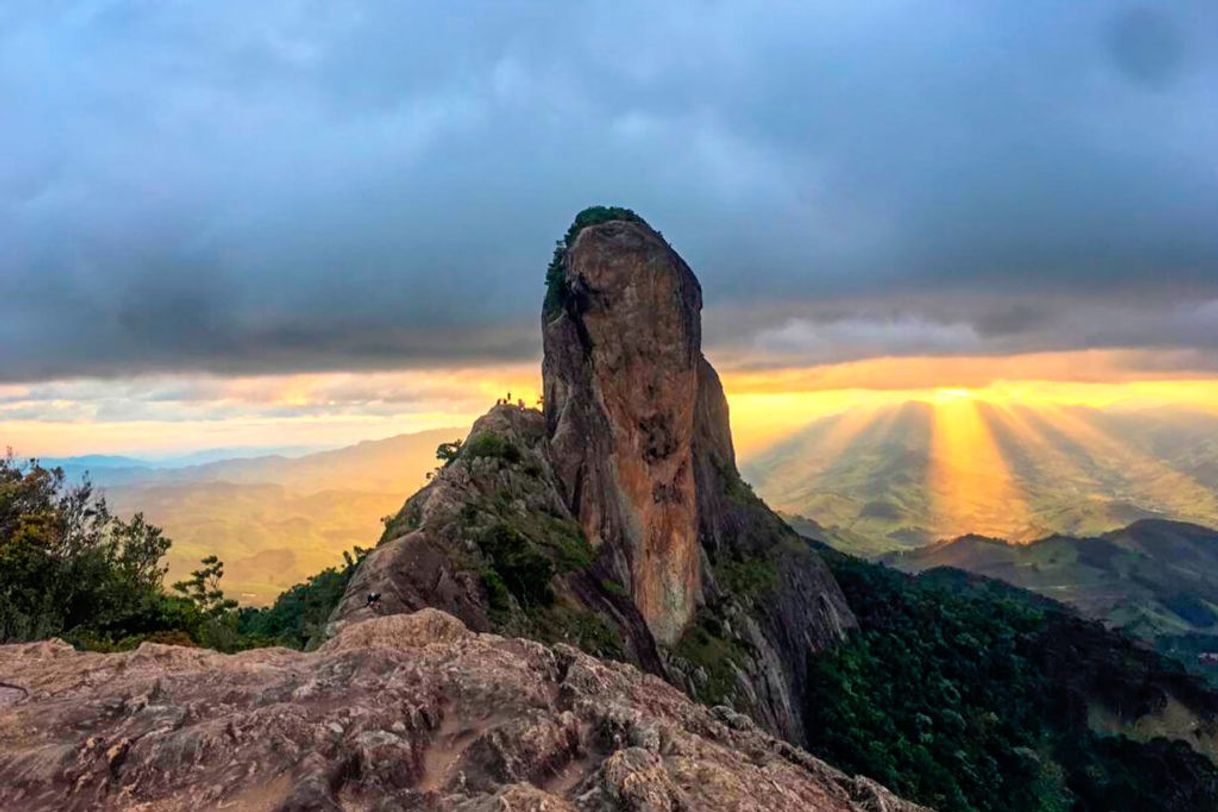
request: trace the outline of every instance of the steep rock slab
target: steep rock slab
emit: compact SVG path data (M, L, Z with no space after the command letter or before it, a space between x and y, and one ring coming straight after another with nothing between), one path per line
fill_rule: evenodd
M796 748L761 733L749 719L726 709L697 706L667 684L626 665L604 663L571 648L470 632L459 620L434 609L349 624L315 654L267 648L234 655L151 644L124 654L78 653L60 641L0 647L0 681L13 688L0 696L0 808L31 810L238 808L242 809L605 810L797 810L914 812L919 809L865 778L850 778Z
M758 498L738 474L728 422L728 406L715 370L704 359L699 367L698 418L695 429L695 463L705 604L672 652L671 664L683 675L689 693L707 703L726 702L753 714L764 726L795 742L804 742L803 707L809 657L841 641L857 622L830 570L808 544Z
M741 480L735 461L727 404L717 373L701 354L701 288L692 271L660 235L635 217L590 225L575 233L559 256L561 276L543 314L545 412L551 462L565 502L605 561L630 586L632 598L658 641L669 651L669 665L694 695L706 701L730 702L795 742L803 739L801 708L807 656L839 640L855 620L824 563Z
M541 412L500 404L475 423L456 456L436 471L429 484L407 500L401 511L387 525L382 542L362 562L331 619L329 635L348 624L378 616L435 607L458 617L472 629L528 637L548 642L568 642L596 655L631 660L652 673L665 674L653 637L622 585L599 562L562 498L550 464ZM369 594L380 595L376 603L368 603Z
M701 288L689 268L658 234L641 224L615 221L580 231L565 260L563 308L544 324L543 382L551 455L567 501L594 547L609 545L618 571L657 640L675 644L701 601L697 507L693 452L695 413L699 385Z

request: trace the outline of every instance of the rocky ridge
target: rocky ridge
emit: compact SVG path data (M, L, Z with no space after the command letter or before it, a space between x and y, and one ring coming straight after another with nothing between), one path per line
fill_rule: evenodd
M570 647L475 633L451 615L429 609L347 624L315 653L263 648L233 655L146 643L133 653L81 653L59 640L0 648L0 808L34 810L234 808L245 810L410 809L463 810L796 810L912 812L918 809L865 778L850 778L793 746L762 733L749 718L725 708L695 705L671 686L628 665L601 661Z
M387 526L382 543L365 561L333 617L332 629L372 616L436 606L475 628L574 644L599 655L626 659L683 687L702 702L727 705L752 715L767 729L795 743L803 741L802 707L808 656L842 639L855 620L831 574L810 547L756 497L737 472L727 406L717 374L701 353L701 290L694 273L658 233L627 209L583 211L556 252L542 318L544 413L501 404L476 423L461 449ZM367 594L383 596L369 606Z

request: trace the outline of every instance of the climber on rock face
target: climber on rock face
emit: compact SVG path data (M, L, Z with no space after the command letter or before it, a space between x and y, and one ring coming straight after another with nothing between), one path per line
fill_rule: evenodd
M365 608L371 607L375 604L379 603L382 595L378 592L370 592L367 596Z

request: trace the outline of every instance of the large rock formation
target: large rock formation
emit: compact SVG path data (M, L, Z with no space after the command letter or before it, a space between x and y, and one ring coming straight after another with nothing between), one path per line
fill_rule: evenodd
M700 329L701 289L691 270L657 233L638 223L614 221L580 231L565 259L561 309L545 320L543 374L546 421L551 455L566 500L594 547L609 546L614 569L629 587L633 599L658 641L674 645L702 601L694 443L702 358Z
M793 810L914 812L918 809L865 778L849 778L802 751L760 732L749 719L725 708L704 709L665 683L626 665L602 662L571 648L471 632L457 619L433 609L348 624L315 654L266 648L233 655L145 643L135 653L81 654L59 640L0 648L0 808L15 810L368 810L418 809L478 812L497 810Z
M686 688L695 698L749 712L768 729L795 742L803 741L803 689L809 655L839 641L855 620L820 557L753 494L737 472L725 399L718 377L701 352L701 289L692 271L658 233L626 210L588 210L580 215L555 254L543 313L545 414L502 404L478 422L462 448L387 526L382 545L366 559L334 617L333 628L375 615L433 606L452 613L476 629L572 643L603 656L621 656ZM369 592L383 597L369 606Z
M457 616L472 629L525 636L549 642L569 642L597 655L631 660L652 673L664 674L664 667L644 620L621 585L600 565L560 494L550 466L541 412L500 404L475 423L458 456L436 472L431 482L408 500L400 513L388 523L381 544L365 558L331 619L331 634L350 623L382 615L433 607ZM369 593L381 596L374 604L367 603Z

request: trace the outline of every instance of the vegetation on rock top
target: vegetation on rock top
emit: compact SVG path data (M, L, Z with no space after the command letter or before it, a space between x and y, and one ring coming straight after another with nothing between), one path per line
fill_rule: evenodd
M483 431L475 435L461 448L461 453L471 459L489 458L494 459L501 459L510 464L519 463L523 458L523 453L519 447L510 440L493 431Z
M610 206L591 206L578 213L563 238L557 242L546 273L546 294L543 306L543 313L548 317L554 315L561 307L565 295L563 266L567 250L571 247L582 230L589 227L613 221L625 221L647 225L645 220L629 208Z

